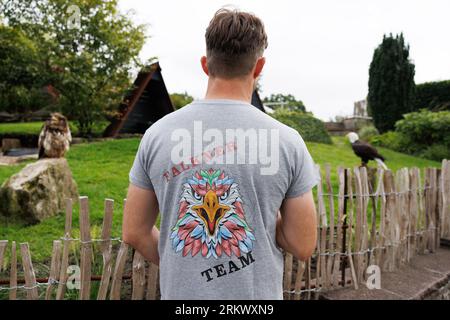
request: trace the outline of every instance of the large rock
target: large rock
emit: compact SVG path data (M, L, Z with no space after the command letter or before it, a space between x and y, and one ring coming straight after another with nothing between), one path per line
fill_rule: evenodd
M12 220L17 220L33 224L38 223L46 218L54 216L64 211L66 199L71 198L75 200L78 196L77 186L74 180L66 159L62 158L58 159L44 159L28 165L18 173L9 178L0 189L0 215L6 216Z

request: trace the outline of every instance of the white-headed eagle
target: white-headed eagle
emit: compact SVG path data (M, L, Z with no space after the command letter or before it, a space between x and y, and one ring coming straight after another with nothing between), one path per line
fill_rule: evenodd
M240 257L244 253L250 253L253 248L253 243L256 239L245 218L242 203L237 184L220 170L209 169L197 172L183 184L183 191L181 197L178 218L170 237L173 248L177 253L181 252L182 256L201 254L205 258L213 257L217 259L223 255Z
M384 162L385 158L381 155L379 153L376 148L369 144L360 140L358 135L354 132L349 132L347 136L352 146L353 151L357 156L361 158L362 166L367 166L368 160L373 160L377 162L382 168L386 170L388 169Z
M39 159L44 158L59 158L64 157L65 153L69 150L72 138L67 118L59 113L52 113L49 119L45 121L39 136L38 146L39 150Z

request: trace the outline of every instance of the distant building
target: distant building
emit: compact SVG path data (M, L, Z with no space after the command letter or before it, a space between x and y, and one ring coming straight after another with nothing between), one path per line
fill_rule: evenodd
M366 99L364 100L358 101L354 103L354 109L353 116L358 117L368 117L367 105L367 101Z
M349 132L355 131L356 132L360 130L361 128L369 125L373 125L372 118L368 116L367 105L367 100L361 100L354 103L354 108L353 115L345 117L339 122L325 122L326 127L330 134L339 135L343 135Z

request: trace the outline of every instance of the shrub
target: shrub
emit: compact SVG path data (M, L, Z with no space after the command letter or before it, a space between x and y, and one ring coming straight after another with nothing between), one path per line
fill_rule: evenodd
M400 152L406 152L405 147L405 137L401 134L397 132L393 131L389 131L382 134L373 136L369 141L372 145L377 146L384 147Z
M378 130L373 126L365 126L359 130L358 134L361 139L365 141L368 141L373 137L380 134L379 133Z
M306 113L298 111L291 111L281 108L275 111L272 115L275 119L294 129L299 132L303 139L306 141L316 142L328 144L332 144L332 140L325 127L324 123L320 120L314 117L310 113Z
M450 111L433 112L426 110L422 110L419 112L415 112L404 115L404 119L396 122L396 131L390 131L383 134L372 137L370 141L373 145L386 147L393 150L433 160L439 161L445 158L450 159Z
M442 159L450 159L450 148L447 146L443 144L434 144L430 146L429 146L420 154L419 155L424 158L437 161L442 161Z
M419 112L415 112L404 115L404 119L397 122L396 125L396 131L403 134L413 145L416 151L422 150L432 144L443 144L450 148L450 111L432 112L424 109Z

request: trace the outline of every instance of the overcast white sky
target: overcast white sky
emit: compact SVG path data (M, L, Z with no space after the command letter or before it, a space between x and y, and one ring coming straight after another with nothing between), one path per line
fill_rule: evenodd
M136 22L149 24L148 33L150 37L141 53L144 60L156 55L159 59L168 92L187 92L197 98L203 98L207 80L200 67L199 60L205 51L204 36L205 30L214 12L222 6L231 4L243 10L253 12L264 21L269 40L269 46L265 54L267 60L262 80L262 97L275 93L291 93L303 101L308 109L321 119L327 120L336 115L350 115L353 111L353 102L365 98L367 94L368 70L374 49L381 41L384 33L403 33L411 48L410 54L416 65L416 83L450 79L450 0L341 0L287 1L235 0L231 2L215 0L198 0L194 1L178 0L153 1L135 0L120 0L120 7L123 11L134 10Z

